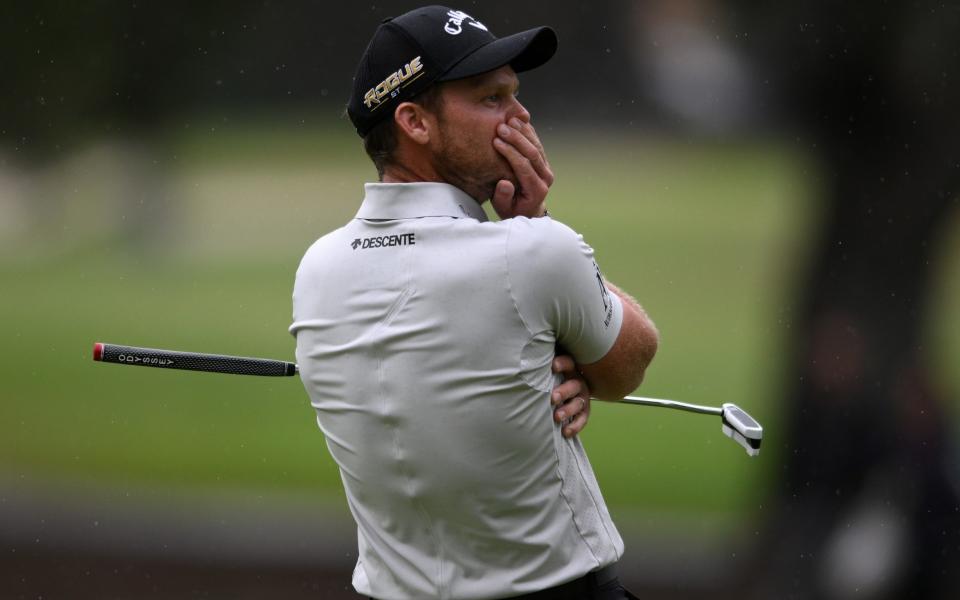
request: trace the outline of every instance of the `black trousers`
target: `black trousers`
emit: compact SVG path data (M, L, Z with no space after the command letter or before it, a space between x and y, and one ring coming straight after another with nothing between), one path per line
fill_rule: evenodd
M591 572L576 580L544 590L511 598L508 600L640 600L621 585L617 576L615 565L610 566Z
M611 565L591 572L576 580L548 589L512 598L509 600L639 600L621 585L617 576L616 565Z

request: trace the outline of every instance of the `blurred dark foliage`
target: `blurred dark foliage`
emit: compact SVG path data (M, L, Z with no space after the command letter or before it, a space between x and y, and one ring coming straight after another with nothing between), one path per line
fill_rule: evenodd
M402 13L417 4L392 0L365 5L318 2L278 2L264 1L204 2L168 1L71 3L54 0L39 0L3 6L0 45L4 57L4 92L0 97L0 149L13 150L15 159L28 164L49 160L93 137L150 136L180 114L206 111L307 108L339 114L347 103L353 71L374 27L384 18ZM619 2L557 4L547 12L534 3L463 2L457 7L474 12L496 33L505 34L548 23L560 31L563 47L551 72L534 72L524 77L524 97L544 112L571 111L586 118L613 118L633 77L624 67L625 21L618 17Z
M745 48L759 60L761 75L775 93L779 110L796 134L797 142L812 149L820 164L818 186L823 192L824 221L817 240L812 240L809 270L799 284L786 389L788 436L782 443L786 462L780 474L779 514L764 548L768 593L776 589L776 597L817 598L832 597L819 576L830 536L850 525L851 511L870 493L908 533L897 551L903 562L901 575L890 573L891 585L883 598L954 598L960 566L960 504L957 493L958 464L944 398L933 382L924 334L931 330L929 305L948 227L956 223L960 177L960 122L955 113L960 103L960 4L922 1L857 3L810 2L773 5L750 12Z

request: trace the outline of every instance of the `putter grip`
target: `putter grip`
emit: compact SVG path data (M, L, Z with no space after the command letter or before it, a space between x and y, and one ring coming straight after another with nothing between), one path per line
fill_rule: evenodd
M122 364L160 368L211 372L229 374L263 376L293 376L298 372L295 363L269 359L187 352L101 343L96 343L94 347L94 360Z

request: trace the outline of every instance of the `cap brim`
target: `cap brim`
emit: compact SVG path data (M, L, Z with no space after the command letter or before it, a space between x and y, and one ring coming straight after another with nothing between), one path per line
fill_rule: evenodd
M471 53L438 78L437 81L446 81L464 78L488 72L509 64L517 72L533 69L545 63L555 54L558 44L556 32L548 27L540 27L494 40Z

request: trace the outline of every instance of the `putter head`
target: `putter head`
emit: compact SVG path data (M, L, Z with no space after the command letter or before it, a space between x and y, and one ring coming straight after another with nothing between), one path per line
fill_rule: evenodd
M763 431L761 425L749 415L735 404L726 403L722 405L722 429L723 433L741 445L746 451L749 456L758 456L760 449Z

